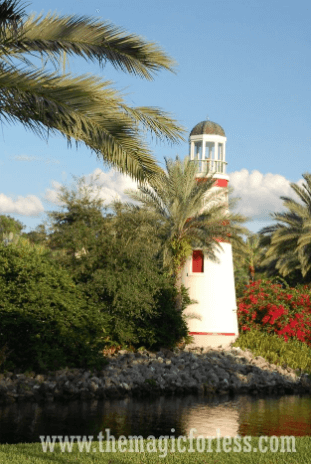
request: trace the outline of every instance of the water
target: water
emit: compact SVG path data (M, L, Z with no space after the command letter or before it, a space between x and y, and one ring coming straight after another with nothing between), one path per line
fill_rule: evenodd
M99 401L37 404L33 403L17 403L0 407L0 443L39 442L40 436L53 435L93 435L95 440L101 430L106 437L105 429L110 429L110 434L117 438L121 435L141 435L145 438L152 435L157 438L161 435L187 436L192 428L196 429L195 435L217 436L217 428L221 436L242 436L279 435L311 436L311 395L292 395L275 397L253 397L246 395L233 397L223 396L213 400L190 395L185 397L167 397L138 399L128 398L116 400L103 400Z

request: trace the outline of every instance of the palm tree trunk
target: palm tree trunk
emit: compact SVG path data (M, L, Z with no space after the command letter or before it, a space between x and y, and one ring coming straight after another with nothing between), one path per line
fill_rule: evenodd
M253 283L255 279L255 270L254 266L250 265L249 268L250 275L250 279Z
M176 275L175 288L176 286L177 293L175 301L175 307L177 311L182 312L182 271L178 271Z

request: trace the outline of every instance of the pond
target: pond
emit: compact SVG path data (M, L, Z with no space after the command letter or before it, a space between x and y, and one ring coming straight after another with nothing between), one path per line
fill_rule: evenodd
M248 395L232 396L225 395L214 399L189 395L183 397L131 398L85 402L51 403L44 404L28 403L17 403L0 406L0 443L39 442L40 436L55 435L93 435L95 440L101 431L106 437L106 428L116 439L121 435L141 435L145 438L152 435L157 438L162 435L187 436L192 428L196 429L195 435L201 434L207 437L215 436L244 436L277 435L311 436L311 395L300 395L253 397Z

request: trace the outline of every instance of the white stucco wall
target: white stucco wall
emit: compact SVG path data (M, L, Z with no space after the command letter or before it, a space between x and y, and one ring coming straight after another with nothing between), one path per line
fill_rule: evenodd
M185 314L193 313L201 319L187 319L189 332L226 333L231 333L238 334L238 327L236 311L237 306L236 302L233 265L231 244L227 243L222 243L223 251L217 251L217 256L221 259L219 263L213 262L204 256L204 273L192 273L192 257L188 259L183 271L183 275L182 280L185 287L189 288L190 297L199 303L191 305L186 309Z

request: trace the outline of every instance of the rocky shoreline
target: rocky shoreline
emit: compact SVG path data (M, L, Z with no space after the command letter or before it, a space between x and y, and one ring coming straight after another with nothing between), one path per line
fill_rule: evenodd
M229 393L247 393L254 394L261 393L274 394L307 393L311 392L311 380L307 374L303 374L288 367L282 367L270 364L263 358L259 356L255 357L249 350L242 350L238 348L223 349L214 349L185 351L181 350L170 351L164 349L156 353L144 351L132 353L121 350L118 354L110 356L108 364L100 371L87 371L83 369L64 369L46 374L27 373L23 374L16 374L8 372L0 375L0 403L12 403L18 401L44 402L109 398L120 398L127 395L140 396L150 394L154 395L173 394L194 394L211 395Z

